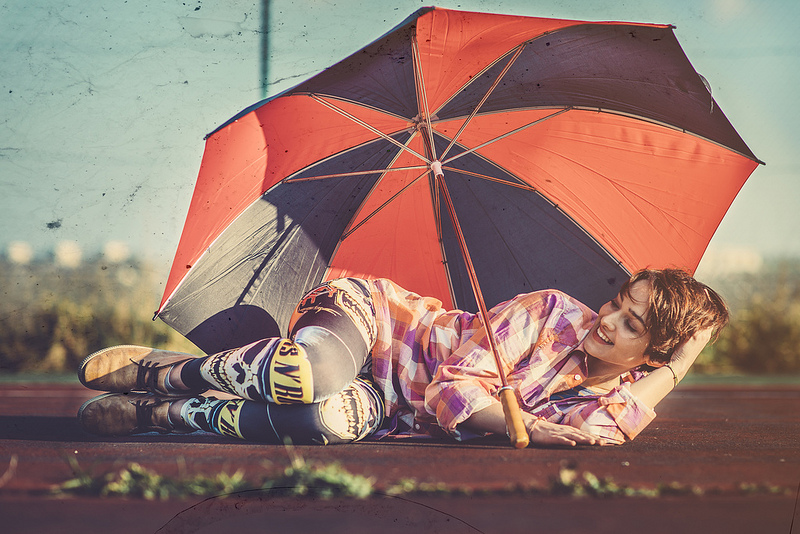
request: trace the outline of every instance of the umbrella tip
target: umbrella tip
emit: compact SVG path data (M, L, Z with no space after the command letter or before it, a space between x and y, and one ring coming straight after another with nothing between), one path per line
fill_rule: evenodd
M431 162L430 167L431 171L433 172L435 177L443 177L444 175L442 168L442 164L438 160Z

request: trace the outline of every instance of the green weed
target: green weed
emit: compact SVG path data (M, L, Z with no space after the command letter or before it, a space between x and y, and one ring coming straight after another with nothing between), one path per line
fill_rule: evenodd
M80 467L73 456L68 459L74 474L72 478L54 488L53 494L61 496L71 495L109 497L143 498L149 500L183 499L193 497L224 496L249 490L266 490L275 495L302 496L314 496L322 498L344 497L365 498L372 494L374 480L349 472L337 464L319 465L310 465L301 460L295 460L281 473L266 476L257 481L247 480L242 469L232 473L222 472L215 475L196 474L191 476L172 477L161 475L136 463L131 463L118 471L99 475Z
M134 462L119 471L97 476L81 468L73 457L69 460L75 476L54 488L53 493L60 496L75 495L101 497L122 497L154 500L183 499L193 497L223 497L236 493L262 490L274 495L329 499L338 497L364 499L376 494L395 496L424 495L428 496L515 495L556 496L575 498L655 498L671 496L690 497L725 494L748 495L792 495L792 489L772 485L745 483L726 490L718 488L704 489L692 485L675 482L654 487L634 487L618 484L609 477L599 477L590 472L579 472L573 464L563 463L548 485L522 484L502 489L477 491L459 486L449 486L442 483L420 482L410 478L404 478L380 491L375 486L375 479L352 474L338 464L310 465L292 452L292 463L283 472L266 476L258 480L247 480L241 470L231 474L224 472L213 475L198 474L191 476L173 477L163 476Z
M484 490L480 492L458 487L449 487L439 483L422 483L410 478L405 478L388 487L385 493L395 496L422 494L429 495L472 495L479 493L483 495L492 494L517 494L541 496L561 496L573 498L656 498L671 496L700 497L710 494L765 495L792 495L792 489L769 485L744 483L735 488L723 489L718 488L706 489L693 485L674 482L667 484L660 484L655 487L635 487L617 484L611 477L599 477L589 471L579 472L575 464L563 463L547 485L535 484L519 484L512 487L491 491Z

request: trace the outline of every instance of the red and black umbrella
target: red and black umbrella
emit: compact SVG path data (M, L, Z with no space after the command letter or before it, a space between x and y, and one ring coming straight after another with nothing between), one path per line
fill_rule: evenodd
M458 223L488 307L524 292L547 288L559 288L596 309L613 295L631 272L645 266L695 268L730 203L759 162L735 131L684 54L669 25L543 19L424 8L373 43L300 85L248 108L209 135L192 201L158 315L208 353L284 332L293 307L305 291L325 280L345 276L390 278L406 288L442 300L446 308L478 310L454 220Z

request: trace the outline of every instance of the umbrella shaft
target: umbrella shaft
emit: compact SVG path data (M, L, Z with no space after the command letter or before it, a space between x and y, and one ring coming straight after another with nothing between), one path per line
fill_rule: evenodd
M480 315L486 330L490 348L495 360L501 383L504 388L508 386L502 363L493 330L490 325L488 312L484 301L480 287L464 237L448 190L444 180L443 174L435 173L437 184L442 192L443 197L447 206L448 212L453 223L457 238L466 266L471 285L478 305Z

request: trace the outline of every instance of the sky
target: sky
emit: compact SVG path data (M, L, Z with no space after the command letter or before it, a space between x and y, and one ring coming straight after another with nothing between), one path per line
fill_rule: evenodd
M262 81L263 1L85 0L8 0L0 4L0 225L0 251L19 241L29 243L38 255L69 242L90 255L110 242L123 243L166 276L178 242L204 148L204 136L236 113L263 98L291 87L380 37L429 1L269 0L267 82ZM800 151L800 110L795 97L800 81L800 41L794 33L800 24L800 3L793 0L671 0L667 1L557 0L443 0L433 5L455 9L595 21L616 20L674 24L676 36L696 70L710 82L714 98L751 149L767 165L759 167L741 191L712 240L700 269L723 257L800 256Z

